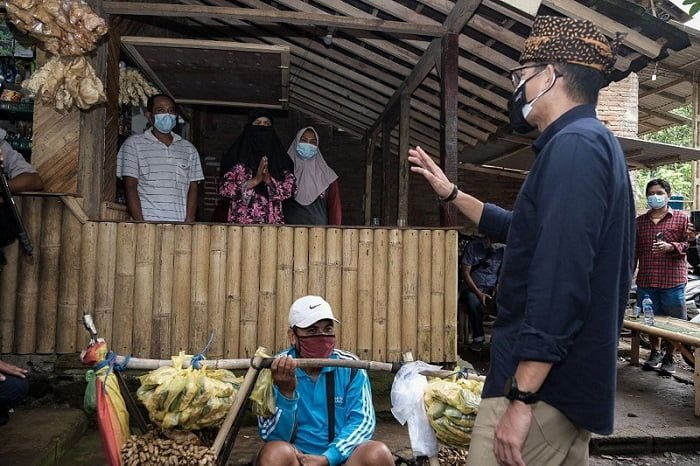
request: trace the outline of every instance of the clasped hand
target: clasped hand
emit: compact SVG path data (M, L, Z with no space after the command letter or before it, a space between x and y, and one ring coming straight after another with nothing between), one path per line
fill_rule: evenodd
M655 253L667 253L673 251L674 248L673 245L667 242L663 241L657 241L653 243L652 248L652 252Z
M274 359L271 366L271 370L273 382L278 388L282 395L288 398L293 398L297 383L295 372L297 365L296 359L287 356L283 356Z

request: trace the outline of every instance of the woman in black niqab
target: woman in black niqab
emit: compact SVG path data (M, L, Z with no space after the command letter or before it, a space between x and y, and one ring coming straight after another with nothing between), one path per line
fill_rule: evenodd
M281 208L281 202L293 195L296 188L294 181L294 165L271 125L260 125L255 122L260 119L266 119L272 122L272 115L267 109L255 109L250 112L246 127L221 160L220 171L222 183L219 191L220 195L231 200L227 217L228 222L243 223L285 223Z

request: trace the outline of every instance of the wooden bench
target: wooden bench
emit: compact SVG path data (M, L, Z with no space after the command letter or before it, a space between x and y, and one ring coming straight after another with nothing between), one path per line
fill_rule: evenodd
M695 361L694 378L695 392L694 415L700 417L700 382L700 325L679 319L665 316L655 316L655 322L654 326L646 326L641 315L637 320L633 317L626 316L622 326L632 331L631 357L631 364L635 365L639 365L640 332L660 337L675 343L680 343L692 346L694 347L694 354L690 352L679 344L679 349L690 359Z

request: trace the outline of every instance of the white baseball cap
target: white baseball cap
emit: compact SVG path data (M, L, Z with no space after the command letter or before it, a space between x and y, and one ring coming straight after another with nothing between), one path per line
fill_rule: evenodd
M321 320L327 319L331 319L336 322L341 323L334 316L330 304L319 296L309 295L298 299L291 305L289 313L289 327L307 328Z

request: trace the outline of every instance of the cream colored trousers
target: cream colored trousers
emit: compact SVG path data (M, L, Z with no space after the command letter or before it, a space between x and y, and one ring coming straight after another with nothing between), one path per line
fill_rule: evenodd
M559 411L550 405L541 401L533 405L533 417L529 432L523 450L523 459L527 465L536 466L564 465L569 466L588 465L588 448L590 437L590 432L575 425ZM467 466L495 466L499 464L494 454L492 441L495 429L499 420L506 410L510 402L504 397L482 399L472 433L472 437L467 462Z

